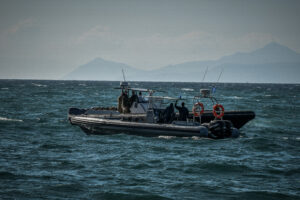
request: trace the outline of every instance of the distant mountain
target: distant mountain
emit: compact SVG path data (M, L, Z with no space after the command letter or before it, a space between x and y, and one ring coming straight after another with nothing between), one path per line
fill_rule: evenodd
M300 61L300 54L290 49L289 48L274 42L272 42L262 48L261 48L249 53L237 53L233 55L224 57L219 60L220 63L229 63L248 64L255 64L276 63L299 63Z
M207 67L209 69L203 81L216 82L222 70L223 70L220 80L220 82L246 82L269 83L300 83L300 54L284 46L274 42L272 42L262 48L256 50L248 53L237 53L230 56L226 56L216 61L199 61L184 63L172 66L168 66L155 71L159 80L164 80L163 77L168 77L173 80L182 81L192 81L201 82ZM164 72L169 71L169 76L164 75ZM163 76L159 76L159 72L163 72Z
M214 61L196 61L194 62L188 62L180 64L175 65L171 65L155 70L151 71L149 74L149 71L147 77L149 80L156 81L180 81L191 82L195 81L199 82L203 80L203 75L207 67L213 65Z
M70 80L110 80L114 81L123 80L122 71L123 68L126 73L126 78L128 78L128 80L134 79L137 75L143 71L144 70L139 70L125 64L116 62L108 61L100 58L96 58L88 63L79 67L70 73L63 77L63 79Z
M150 71L140 70L127 65L126 64L103 60L102 58L97 58L86 64L79 67L64 77L62 79L75 80L122 80L122 68L125 71L127 80L138 81L167 81L202 82L206 68L209 68L204 80L205 82L216 82L222 70L223 72L219 82L246 82L269 83L300 83L300 54L282 45L273 42L264 47L248 53L237 53L230 56L226 56L214 61L201 61L187 62L175 65L171 65L155 70Z
M300 63L289 63L275 63L253 64L234 64L230 63L226 64L222 64L214 68L207 73L207 78L212 80L216 80L219 73L223 70L222 77L221 75L220 82L238 82L261 83L300 83L300 76L299 78L300 70Z

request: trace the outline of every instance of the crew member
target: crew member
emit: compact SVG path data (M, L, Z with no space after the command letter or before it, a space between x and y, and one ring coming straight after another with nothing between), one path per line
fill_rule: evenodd
M136 91L132 90L132 96L130 98L130 107L131 107L133 103L138 101L138 97L135 92Z
M164 118L164 121L167 123L171 122L174 116L174 108L173 103L169 103L171 104L165 109L163 114Z
M140 103L144 102L144 98L142 96L142 92L140 90L138 98L138 102Z
M186 109L185 104L183 101L181 104L182 106L181 107L177 106L177 101L176 99L175 107L179 112L179 120L182 121L186 121L189 114L189 112L187 108Z
M120 96L118 98L118 112L123 113L123 107L122 109L124 95L124 91L122 89L122 92Z
M123 97L122 105L122 109L123 113L130 113L130 104L129 99L127 94L127 90L125 90Z

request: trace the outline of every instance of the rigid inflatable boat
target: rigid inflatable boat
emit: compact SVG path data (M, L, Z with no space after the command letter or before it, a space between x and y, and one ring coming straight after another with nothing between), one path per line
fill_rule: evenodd
M249 121L255 118L255 113L252 111L225 111L224 107L210 94L210 90L206 89L200 90L200 95L193 98L194 104L192 111L188 113L185 121L181 121L178 113L171 113L170 117L166 121L165 116L166 108L164 102L165 100L170 101L181 100L177 98L154 96L155 91L151 90L129 87L128 82L121 82L119 89L127 92L132 91L148 93L148 96L144 96L143 100L138 99L130 105L127 112L120 111L119 108L112 107L108 108L102 107L86 109L70 108L68 114L69 121L73 125L79 126L82 130L88 134L118 134L122 133L146 136L169 136L190 137L194 136L218 139L224 138L235 137L239 137L239 129ZM214 105L212 111L204 111L204 106L201 102L202 98L210 99Z

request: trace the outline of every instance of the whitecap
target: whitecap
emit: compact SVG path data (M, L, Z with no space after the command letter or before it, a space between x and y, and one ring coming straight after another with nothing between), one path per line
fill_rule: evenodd
M86 86L86 84L77 84L80 86Z
M13 119L2 117L0 117L0 121L10 121L19 122L23 122L23 120L17 119Z
M300 140L300 137L296 137L296 140Z
M31 84L38 87L47 87L47 85L38 84L34 83Z
M288 140L288 137L282 137L282 139L287 140Z
M203 139L201 137L197 136L192 136L192 140L198 140Z
M233 99L243 99L243 97L233 96Z
M181 90L186 91L194 91L194 89L190 88L181 88Z
M10 88L0 88L3 90L8 90Z
M273 95L268 95L270 94L266 95L264 96L266 97L271 97Z
M227 98L229 99L243 99L243 97L234 96L230 96L230 97Z
M167 139L172 139L177 137L175 136L165 136L162 135L158 136L158 138Z

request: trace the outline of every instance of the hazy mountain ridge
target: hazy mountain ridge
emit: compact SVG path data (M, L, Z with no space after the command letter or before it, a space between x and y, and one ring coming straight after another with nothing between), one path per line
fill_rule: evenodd
M262 48L256 50L249 53L243 53L239 52L230 56L226 56L220 59L219 62L224 63L230 63L249 64L255 64L276 63L286 63L284 62L291 63L300 62L300 54L292 50L287 47L277 44L279 43L272 42Z
M204 81L209 81L216 82L222 70L223 72L219 82L256 82L260 83L264 82L269 83L300 83L299 73L300 75L300 54L290 49L289 48L273 42L264 47L248 53L237 53L230 56L226 56L216 61L194 61L173 65L169 65L155 70L149 71L137 69L125 64L104 60L100 58L97 58L90 62L79 67L64 77L62 79L73 80L122 80L122 68L125 71L127 80L138 81L175 81L202 82L206 68L209 68Z
M123 63L114 62L105 60L101 58L95 58L95 59L84 65L79 66L79 67L64 77L63 78L63 79L72 80L110 80L114 81L121 80L123 79L122 70L123 68L126 72L126 77L128 78L132 78L139 74L139 73L143 72L143 70L139 70L132 67Z

